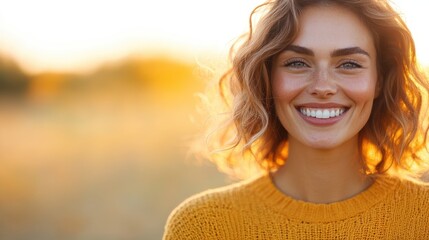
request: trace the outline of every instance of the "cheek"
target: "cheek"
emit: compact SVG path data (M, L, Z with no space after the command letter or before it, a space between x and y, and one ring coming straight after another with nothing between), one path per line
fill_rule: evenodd
M278 99L282 101L290 101L296 97L305 87L305 80L296 77L290 76L287 74L273 74L272 77L272 92L275 99Z
M345 81L341 83L341 87L342 89L348 97L355 101L356 103L361 102L366 102L371 101L375 98L376 80L375 78L363 78L359 79L354 79L350 81Z

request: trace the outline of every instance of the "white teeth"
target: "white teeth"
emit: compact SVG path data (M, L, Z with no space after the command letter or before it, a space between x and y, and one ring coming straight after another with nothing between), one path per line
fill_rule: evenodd
M300 112L304 115L308 117L312 117L320 119L329 119L327 118L337 117L343 114L345 110L344 108L332 108L328 109L312 108L300 108Z
M329 118L330 116L330 111L325 109L324 111L323 109L323 114L322 118Z

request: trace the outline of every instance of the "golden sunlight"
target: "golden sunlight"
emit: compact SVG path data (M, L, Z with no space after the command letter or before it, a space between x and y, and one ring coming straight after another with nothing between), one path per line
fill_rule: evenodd
M110 1L94 0L88 1L84 0L64 1L47 0L33 1L15 0L17 1L0 1L0 51L5 52L10 55L28 70L32 72L38 72L51 69L60 70L90 69L103 61L111 61L138 54L147 57L159 53L181 59L192 58L202 53L224 51L236 36L245 30L247 26L247 16L253 7L261 1L254 0L248 1L201 1L195 0L173 1L150 1L118 0Z
M204 100L200 93L206 88L217 90L206 83L218 73L201 66L222 67L229 47L238 36L248 29L248 17L253 8L265 0L165 0L161 1L147 0L0 0L0 212L3 219L0 223L0 239L161 239L167 217L174 207L188 196L209 188L215 188L231 182L212 165L202 161L198 166L196 157L187 155L190 140L213 118L224 114L204 114L198 100ZM425 65L429 67L429 37L424 24L429 22L428 3L414 0L394 0L405 17L416 40L418 56Z
M133 55L153 56L158 53L180 59L192 59L206 53L224 54L233 40L247 29L247 18L252 8L263 1L259 0L233 1L201 1L195 0L173 1L138 1L130 0L118 1L87 0L64 1L47 0L33 1L15 0L17 1L0 1L0 52L4 52L14 58L29 72L40 72L46 70L58 70L69 71L78 69L82 71L94 68L104 61L113 61ZM424 24L429 21L429 16L424 12L428 3L410 4L410 1L395 0L399 9L404 15L416 39L418 56L425 65L429 65L429 36L426 32Z
M417 57L421 63L425 66L429 66L429 44L428 46L429 38L429 34L426 29L427 29L427 24L429 21L429 16L427 13L427 9L429 9L429 2L425 1L393 0L391 1L395 4L404 18L413 35L416 45Z

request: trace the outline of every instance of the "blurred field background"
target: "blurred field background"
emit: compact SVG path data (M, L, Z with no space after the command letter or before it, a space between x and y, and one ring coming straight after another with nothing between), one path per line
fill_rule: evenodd
M234 38L246 29L248 12L260 1L218 1L184 1L179 4L175 1L164 1L160 3L140 1L138 9L133 0L105 2L95 1L5 1L0 1L0 239L161 239L166 219L171 210L187 197L203 190L229 184L232 180L219 173L211 163L201 163L186 155L188 141L197 131L204 118L196 114L197 99L195 94L204 90L208 80L216 76L209 67L224 66L228 47ZM421 16L414 14L410 21L423 22ZM75 30L89 25L88 31L81 33ZM424 58L429 54L424 48L420 53ZM422 43L423 30L416 33ZM117 42L111 41L114 36L123 36ZM115 22L125 18L128 22L123 23ZM69 20L63 22L62 14ZM105 20L108 25L98 25ZM132 40L122 40L132 35Z
M207 188L225 184L227 180L208 164L199 164L191 158L186 158L186 145L196 126L190 119L193 115L194 92L202 89L203 81L198 78L198 72L193 64L165 59L128 59L115 64L105 66L90 74L43 73L35 75L25 75L12 60L1 58L0 63L0 133L0 239L160 239L167 216L172 209L187 196Z

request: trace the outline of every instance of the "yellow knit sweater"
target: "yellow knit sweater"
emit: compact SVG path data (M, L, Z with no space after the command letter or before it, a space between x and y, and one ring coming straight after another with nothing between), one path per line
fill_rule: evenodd
M378 178L367 190L349 199L329 204L316 204L295 200L281 193L273 184L268 174L257 178L222 188L207 191L190 198L184 202L173 211L168 219L164 235L164 240L177 239L231 239L236 240L247 239L429 239L429 188L409 182L387 177Z

